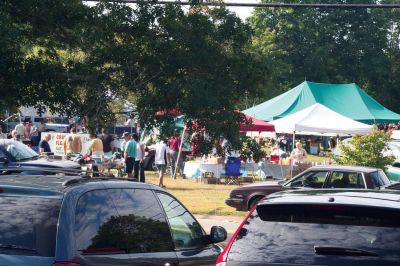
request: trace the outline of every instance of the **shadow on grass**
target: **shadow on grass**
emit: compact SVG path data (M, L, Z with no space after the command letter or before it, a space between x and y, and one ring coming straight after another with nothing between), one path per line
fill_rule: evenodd
M198 188L190 188L174 187L167 187L167 190L176 191L197 191L200 189Z

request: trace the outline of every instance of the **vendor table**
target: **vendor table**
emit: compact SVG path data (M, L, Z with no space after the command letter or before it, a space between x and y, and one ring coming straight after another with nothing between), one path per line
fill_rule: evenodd
M264 178L271 176L274 179L283 179L290 175L290 165L275 164L266 162L260 162L259 165L259 175ZM293 171L294 171L298 168L295 164L293 167Z
M183 172L186 177L191 178L196 178L200 177L201 174L200 169L200 161L188 161L184 163L184 168Z
M249 163L241 163L241 167L240 165L241 170L246 171L248 175L249 173L250 175L250 171L251 173L254 177L256 173L259 169L259 165L257 163L251 162Z
M200 169L201 173L212 172L214 177L218 179L221 177L221 173L222 173L224 168L222 164L218 164L204 163L200 163Z

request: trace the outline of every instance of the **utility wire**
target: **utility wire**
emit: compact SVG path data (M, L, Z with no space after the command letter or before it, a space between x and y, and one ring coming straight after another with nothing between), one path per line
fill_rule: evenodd
M287 3L236 3L232 2L228 3L218 2L202 2L201 5L210 6L215 6L238 7L251 7L274 8L324 8L347 9L361 9L370 8L377 9L375 8L384 9L395 9L400 8L400 4L309 4ZM184 6L197 5L187 1L182 2L180 1L155 1L157 2L134 0L110 0L106 2L125 3L130 3L134 4L145 3L157 5L171 4ZM85 2L98 2L98 0L85 0Z

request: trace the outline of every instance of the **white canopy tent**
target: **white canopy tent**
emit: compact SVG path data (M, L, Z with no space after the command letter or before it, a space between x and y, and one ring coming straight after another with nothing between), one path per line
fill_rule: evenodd
M328 136L360 134L367 134L371 132L374 126L355 121L332 110L323 105L317 103L300 111L282 118L269 122L274 125L276 133L286 133L293 134L293 150L295 143L295 134L306 135L323 135ZM292 175L292 166L291 168L291 177Z
M336 112L318 103L313 105L298 112L280 119L269 122L274 125L276 133L293 133L305 135L342 135L363 134L367 134L371 132L374 126L355 121Z

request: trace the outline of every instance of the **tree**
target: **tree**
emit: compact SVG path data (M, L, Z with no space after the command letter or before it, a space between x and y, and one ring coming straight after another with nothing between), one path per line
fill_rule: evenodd
M109 83L117 84L119 94L134 95L140 120L148 126L159 126L173 119L170 115L156 116L157 111L179 110L190 121L195 121L201 128L206 128L211 139L217 139L222 132L234 146L239 147L239 124L244 118L235 108L245 94L250 95L254 92L252 82L254 76L253 71L256 67L256 62L246 48L250 43L251 31L240 19L223 8L206 9L196 5L186 14L179 6L173 5L160 6L143 3L134 8L119 4L102 3L96 6L96 17L101 21L108 21L107 30L98 27L102 34L96 33L89 37L91 45L85 52L89 61L100 69L104 69L107 78L104 83L110 88L116 87Z
M36 105L42 101L51 104L55 105L65 100L65 79L59 79L61 73L66 72L66 65L60 61L58 49L76 49L79 40L80 22L85 18L88 9L79 0L74 0L66 2L62 0L28 1L24 0L18 1L10 1L6 0L0 2L0 92L2 96L0 102L0 109L26 104Z
M159 125L172 120L170 116L156 116L157 111L163 110L178 109L187 116L188 121L195 121L202 127L206 127L211 138L216 138L222 133L238 148L239 123L245 118L235 110L244 95L251 98L256 87L253 83L258 63L247 48L250 44L251 29L237 17L223 8L206 8L200 4L193 6L188 12L184 12L179 5L157 5L153 2L144 1L134 6L116 2L109 3L101 1L94 6L89 7L76 0L66 2L62 0L47 1L3 1L0 5L2 13L0 35L4 44L0 51L6 57L1 69L0 88L9 93L0 102L5 107L12 105L32 105L38 107L46 107L69 116L85 115L92 130L97 126L110 124L115 120L114 103L120 99L134 98L140 121L148 126Z
M339 147L341 151L342 157L334 159L339 165L353 165L374 167L379 168L384 170L386 166L393 164L395 157L389 154L388 142L389 142L391 137L391 133L382 131L375 130L371 133L367 135L356 135L349 141L349 145L340 144Z
M394 82L400 74L398 67L397 55L400 47L393 44L397 37L399 19L398 11L370 9L306 9L302 8L274 9L256 9L249 21L254 31L253 44L262 56L269 59L267 63L275 68L264 85L266 98L270 98L306 80L327 83L350 83L355 82L385 105L396 111L400 111L398 104L400 99L398 86ZM329 0L325 3L377 3L382 2L377 0L339 0ZM303 0L298 3L313 3L321 1L309 0ZM273 2L268 0L263 2Z

